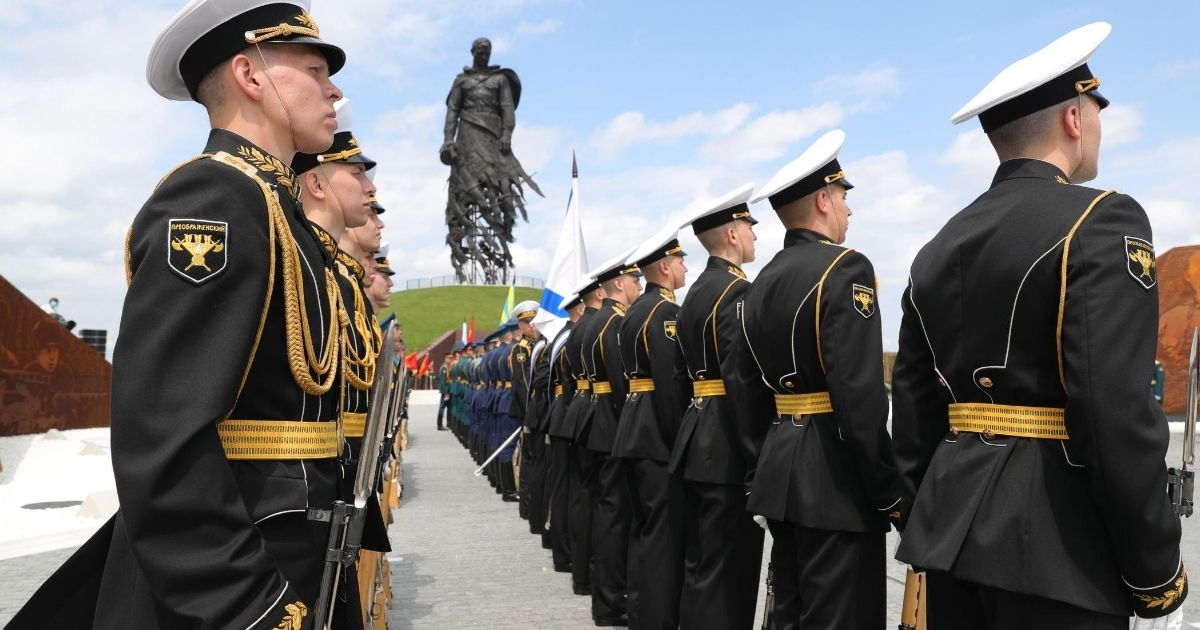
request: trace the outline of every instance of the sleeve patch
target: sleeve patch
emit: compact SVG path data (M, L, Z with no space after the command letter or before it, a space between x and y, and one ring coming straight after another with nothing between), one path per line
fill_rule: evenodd
M217 275L226 268L228 248L228 223L222 222L186 218L169 220L167 235L168 264L173 271L195 284L199 285Z
M1143 239L1129 236L1124 236L1126 267L1132 278L1147 290L1153 287L1157 283L1156 268L1156 263L1153 244Z
M852 284L852 302L855 309L865 318L869 319L875 313L875 289L859 284Z
M677 340L677 321L664 321L663 324L665 337L673 341Z

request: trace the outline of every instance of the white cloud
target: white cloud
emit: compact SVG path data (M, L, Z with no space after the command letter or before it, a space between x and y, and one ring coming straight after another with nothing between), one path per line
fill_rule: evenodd
M846 169L855 185L848 198L849 205L863 221L871 225L920 227L945 220L952 208L952 202L932 184L922 180L912 171L905 151L893 150L887 152L858 159L847 164Z
M960 171L957 178L974 182L988 182L999 164L999 159L983 131L977 127L958 134L948 148L938 158L939 163L955 167Z
M408 135L439 128L438 122L444 119L446 108L445 104L440 102L417 105L408 105L396 110L387 111L374 119L372 129L374 133L382 134L387 136Z
M1135 142L1141 138L1141 129L1144 117L1140 106L1136 104L1121 104L1112 104L1103 111L1101 118L1102 122L1102 147L1113 147Z
M884 96L894 95L900 91L901 85L898 68L890 67L868 69L852 75L835 75L824 78L817 85L817 92L835 98L872 101Z
M782 156L793 144L810 136L819 130L834 127L844 120L847 114L846 110L840 103L829 102L818 105L794 110L780 110L768 112L733 132L716 137L701 148L701 155L712 160L721 160L744 164L754 164L774 160Z
M693 136L713 136L732 133L746 120L752 109L747 103L738 103L713 113L694 112L663 122L647 122L642 112L625 112L617 116L606 126L592 135L591 144L602 159L613 159L626 150L639 144L662 141L672 141Z

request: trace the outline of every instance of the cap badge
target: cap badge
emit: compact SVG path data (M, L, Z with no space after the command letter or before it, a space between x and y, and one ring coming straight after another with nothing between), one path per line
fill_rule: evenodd
M170 219L168 227L168 265L176 272L197 285L202 283L216 275L227 266L227 253L226 248L228 227L228 223L193 219Z
M870 318L874 312L875 293L874 289L858 284L852 284L852 298L855 309L865 318Z

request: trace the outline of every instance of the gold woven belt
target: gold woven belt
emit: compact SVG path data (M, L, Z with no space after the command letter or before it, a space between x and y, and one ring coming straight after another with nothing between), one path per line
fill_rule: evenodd
M362 438L365 432L367 417L367 413L349 412L342 413L343 433L346 438Z
M511 389L512 385L513 384L509 381L503 381L502 383L502 387L506 389Z
M828 392L814 392L802 394L778 394L774 396L778 415L803 415L825 413L831 413L833 410Z
M563 395L564 391L564 388L562 384L556 384L554 389L554 393L555 397L559 397Z
M643 378L635 378L629 380L629 392L632 393L653 392L655 389L655 385L653 379Z
M218 433L228 460L289 460L331 458L338 456L339 442L337 422L309 422L278 420L250 420L239 419L222 421L217 424Z
M980 403L954 403L949 405L949 419L952 430L966 432L981 433L986 439L997 435L1041 439L1065 440L1069 439L1065 425L1065 411L1061 408L1020 406Z
M693 382L693 397L698 398L704 397L723 396L726 394L725 385L722 379L704 380Z
M586 380L576 379L576 389L579 391L586 391L590 389L590 381Z
M606 381L598 381L592 384L592 390L595 395L611 394L612 390L611 383Z

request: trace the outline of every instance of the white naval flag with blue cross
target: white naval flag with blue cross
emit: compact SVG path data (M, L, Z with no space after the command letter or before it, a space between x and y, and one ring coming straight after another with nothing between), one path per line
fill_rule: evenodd
M565 318L567 313L563 306L564 302L569 301L574 297L573 292L589 270L579 214L579 183L577 165L573 156L571 189L564 220L539 306L539 320L546 320L551 317Z

